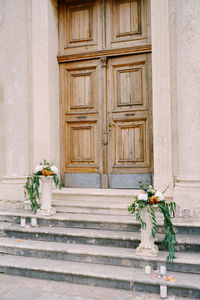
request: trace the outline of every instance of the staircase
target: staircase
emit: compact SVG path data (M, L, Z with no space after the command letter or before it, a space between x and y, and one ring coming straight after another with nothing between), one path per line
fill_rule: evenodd
M192 220L174 219L174 224L177 235L176 258L173 263L167 263L168 275L174 276L176 282L166 281L162 278L144 274L144 266L148 264L155 270L166 263L167 251L161 247L164 230L162 226L157 236L156 242L160 250L158 257L154 258L145 258L135 255L135 249L140 243L140 225L133 216L128 216L127 207L132 202L132 192L119 190L109 191L89 190L82 190L78 192L75 188L63 192L54 192L54 201L57 211L63 211L47 218L38 218L38 227L27 226L25 229L20 226L20 218L25 216L28 223L34 215L28 211L0 212L0 228L1 232L0 243L0 272L10 274L63 281L82 284L137 291L155 293L159 294L161 285L166 285L168 289L168 295L172 295L200 299L200 222Z
M98 214L126 215L127 217L127 208L133 200L133 194L138 194L140 190L130 190L96 189L90 189L62 188L62 190L53 190L53 200L52 204L55 208L57 212L77 213ZM28 199L25 203L25 209L30 210L30 202Z

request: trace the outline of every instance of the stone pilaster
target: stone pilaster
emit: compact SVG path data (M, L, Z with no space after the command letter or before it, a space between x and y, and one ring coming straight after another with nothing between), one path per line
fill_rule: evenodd
M60 139L59 130L59 66L57 61L58 49L58 21L57 0L34 0L32 3L32 82L33 104L33 138L32 142L33 156L33 167L44 159L48 160L59 166L59 143Z
M170 51L169 28L169 5L168 0L151 0L151 25L152 47L152 83L153 105L153 137L154 159L154 183L155 187L163 191L168 184L170 187L167 193L167 197L172 197L173 193L172 161L172 133L171 106L170 83Z
M24 185L26 176L31 173L36 164L45 158L53 162L59 166L59 71L57 59L58 51L58 23L57 0L0 0L0 35L0 45L3 45L3 52L1 49L0 59L3 63L3 70L0 71L0 77L4 78L0 83L0 148L1 153L0 164L0 201L8 208L10 203L22 205L24 198Z
M190 209L194 209L194 214L200 214L200 70L199 72L200 61L200 0L182 0L177 2L177 109L178 141L178 175L176 179L174 196L175 200L181 208Z
M3 73L3 68L1 67L0 70L0 178L3 176L4 172L4 159L3 154L4 150L4 133L3 110L4 89L3 82L4 84ZM3 24L4 20L3 5L3 0L0 0L0 66L2 66L3 66L3 61L4 61L2 48L3 49L4 42L3 38L4 38L3 28L4 28Z
M28 1L24 0L18 1L8 0L6 1L1 1L1 34L2 40L1 59L3 68L3 80L1 90L1 105L3 112L1 116L1 120L3 131L3 142L1 150L1 157L2 169L0 185L0 200L8 200L17 202L23 199L23 186L25 177L29 171L29 136L30 132L29 113L29 77L28 36Z

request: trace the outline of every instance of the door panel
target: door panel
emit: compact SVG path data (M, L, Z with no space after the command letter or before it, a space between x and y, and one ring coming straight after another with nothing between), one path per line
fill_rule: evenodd
M89 65L85 67L82 62L83 67L81 69L78 64L69 64L68 67L67 74L66 74L68 82L68 86L66 86L66 92L67 98L66 105L67 105L66 109L67 113L92 112L97 112L96 104L98 103L98 94L95 95L95 86L97 82L97 75L96 66L91 66ZM69 67L73 65L74 67L72 70L71 67Z
M148 146L147 140L150 136L147 136L148 132L147 119L138 119L140 120L133 119L129 121L121 119L122 120L114 120L112 136L113 141L112 146L113 154L113 158L112 165L110 165L110 173L148 173L149 171L150 164L149 164Z
M143 45L149 40L149 32L147 26L148 22L147 15L147 0L112 0L110 1L106 1L106 5L107 17L106 22L108 30L107 29L106 44L106 48L117 48L134 46Z
M98 123L97 121L93 122L82 122L80 123L72 121L72 122L68 120L66 123L66 150L67 148L66 155L66 171L70 171L73 172L82 170L80 172L87 171L91 171L92 167L92 172L97 171L99 167L98 152L98 133L97 127Z
M109 59L108 66L108 102L109 136L108 151L113 154L110 155L108 171L109 174L146 174L151 172L151 129L150 125L151 121L151 100L150 93L148 93L148 86L150 82L147 71L149 62L145 53L141 55L121 57L117 58Z
M60 54L65 55L79 53L90 50L98 50L102 49L102 32L103 28L102 17L102 0L86 1L74 1L60 0L59 3L59 42Z
M145 139L145 121L143 120L141 121L132 121L120 122L116 121L115 125L116 129L116 135L115 139L116 145L114 145L114 146L116 150L116 155L115 166L120 166L124 167L124 165L132 165L137 162L142 162L144 161L145 151L144 144L143 146Z
M99 99L99 80L101 69L99 66L99 60L94 60L90 61L86 61L63 64L61 73L63 89L62 97L62 101L64 109L63 114L63 139L65 140L64 153L64 172L71 173L86 173L99 173L102 169L102 160L101 158L102 152L100 140L101 140L101 127L102 127L100 115L102 115L102 111Z
M148 109L147 88L147 61L146 54L142 55L132 56L125 56L118 58L114 58L109 60L108 67L109 77L111 81L109 93L111 98L112 108L112 112L118 112L142 110Z

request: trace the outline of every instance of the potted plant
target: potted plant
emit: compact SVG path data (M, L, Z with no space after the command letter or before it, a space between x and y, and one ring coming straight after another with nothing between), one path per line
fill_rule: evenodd
M164 198L164 195L168 188L168 186L162 193L158 191L150 185L143 186L140 182L140 187L142 191L139 195L135 196L135 200L133 202L128 208L129 213L136 214L136 220L140 221L141 225L141 242L139 246L136 251L136 255L153 256L157 256L158 249L156 245L154 245L155 234L158 230L158 224L156 216L156 211L158 211L163 215L164 219L164 226L166 230L164 240L163 238L162 245L164 246L168 246L169 255L167 257L166 261L172 261L175 257L175 245L176 241L175 232L171 220L171 216L172 216L177 205L173 201L168 203Z
M55 209L51 207L52 195L52 182L54 182L55 186L60 188L61 189L62 187L61 180L59 176L58 175L59 171L57 167L49 163L45 160L39 164L35 169L31 176L28 176L26 181L25 188L25 197L27 193L28 194L31 204L31 208L34 212L35 213L43 215L50 215L54 213L55 213ZM40 181L42 181L42 192L41 207L39 202L40 200L40 195L39 193Z

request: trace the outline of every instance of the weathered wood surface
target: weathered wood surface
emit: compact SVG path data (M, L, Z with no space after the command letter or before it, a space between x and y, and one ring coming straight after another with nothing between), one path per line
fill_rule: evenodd
M61 142L62 172L67 172L113 174L137 174L151 173L152 155L151 76L151 49L149 31L148 0L121 0L99 1L62 1L59 10L59 53L58 60L60 64L61 126L62 131ZM104 175L105 186L106 188L106 179Z

